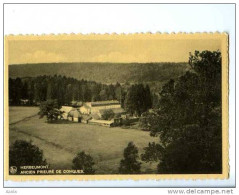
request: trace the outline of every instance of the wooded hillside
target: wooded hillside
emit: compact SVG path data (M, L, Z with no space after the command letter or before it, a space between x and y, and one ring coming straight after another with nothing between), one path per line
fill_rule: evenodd
M108 84L117 82L122 83L128 82L132 83L141 82L151 82L158 81L162 82L170 79L177 78L185 73L189 66L185 63L48 63L44 64L29 64L9 65L9 76L12 78L21 77L34 77L42 75L60 75L77 79L81 80L82 79L94 81Z

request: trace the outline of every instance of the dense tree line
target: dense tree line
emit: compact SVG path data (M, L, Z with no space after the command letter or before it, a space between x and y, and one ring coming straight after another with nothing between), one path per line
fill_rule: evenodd
M157 97L151 93L149 85L137 84L132 85L128 83L122 84L118 83L109 85L98 83L93 81L79 80L73 78L69 78L62 76L40 76L32 78L23 78L9 79L9 100L10 105L20 105L22 104L21 100L28 100L25 104L30 105L38 105L42 102L49 100L57 100L58 106L66 105L70 105L74 102L102 101L107 100L118 100L121 104L128 112L132 114L139 115L147 110L152 107L152 102L156 102Z
M23 78L9 79L9 96L10 104L15 105L21 104L21 99L25 99L29 100L28 104L33 105L37 103L51 99L57 99L59 105L66 105L71 104L72 101L80 101L84 102L91 101L97 101L118 99L121 102L123 95L122 87L118 82L114 85L107 85L91 81L81 80L77 80L73 78L69 78L55 75L56 76L40 76L32 78Z
M142 160L148 161L159 161L158 170L159 173L221 173L222 169L222 135L221 102L221 54L218 50L214 52L206 51L201 52L195 51L194 55L190 55L189 61L192 71L186 73L177 80L171 80L164 85L160 93L161 97L158 108L149 113L144 113L141 121L146 129L150 130L151 136L159 136L161 143L151 143L145 150L145 154L142 155Z

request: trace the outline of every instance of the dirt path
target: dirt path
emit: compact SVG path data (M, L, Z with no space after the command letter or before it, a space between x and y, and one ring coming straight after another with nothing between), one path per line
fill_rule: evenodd
M39 114L35 114L30 116L29 116L22 119L21 120L10 123L8 124L10 125L14 125L21 122L30 120L32 118L38 115Z
M15 131L15 132L23 134L29 136L30 138L34 138L42 142L43 142L51 147L53 146L54 147L57 149L63 150L72 154L75 154L72 151L66 148L65 148L62 146L53 142L48 141L43 138L39 136L33 135L30 133L20 130L15 127L10 128L11 131ZM9 126L12 126L17 124L23 122L30 120L32 118L37 116L39 114L34 114L34 115L26 117L20 120L9 124Z
M53 142L48 141L39 136L33 135L30 133L20 130L19 130L16 128L12 128L11 131L15 131L15 132L23 134L29 136L30 138L34 138L43 142L45 142L43 143L54 147L58 149L63 150L70 153L74 154L74 152L69 149L65 148L62 146Z

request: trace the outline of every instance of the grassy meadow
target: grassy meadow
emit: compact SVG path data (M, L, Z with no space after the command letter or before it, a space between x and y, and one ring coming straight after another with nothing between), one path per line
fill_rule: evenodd
M10 129L9 133L10 143L11 145L16 139L30 140L42 150L45 158L52 168L57 169L71 169L72 165L72 160L77 152L84 151L93 157L95 164L96 174L113 174L118 172L120 161L123 157L123 150L127 145L132 140L139 150L139 154L143 153L143 148L147 146L149 142L153 141L157 142L159 138L150 137L149 132L133 129L123 129L119 127L110 128L106 127L90 125L79 123L53 124L49 124L44 121L47 119L41 119L36 115L38 111L38 107L10 107L9 111L10 119ZM146 163L142 162L141 169L143 173L155 173L157 165L157 163Z
M39 107L32 107L16 106L13 106L9 107L9 124L15 123L20 121L23 120L24 120L28 117L30 117L37 114L39 111Z

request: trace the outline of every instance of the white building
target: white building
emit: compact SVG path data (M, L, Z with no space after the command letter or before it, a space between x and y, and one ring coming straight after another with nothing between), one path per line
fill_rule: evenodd
M60 110L61 111L64 113L62 115L63 119L67 120L68 118L68 114L72 109L73 111L73 107L71 106L62 106Z
M84 103L82 107L80 107L80 112L83 114L90 114L99 113L100 110L112 109L117 108L121 108L121 106L119 102L120 101L114 100L110 100L108 101L104 101L92 102L88 102Z
M112 119L111 121L105 120L99 120L91 119L90 121L89 119L89 124L96 125L104 126L108 127L112 127L114 125L114 121Z
M71 110L68 114L68 120L70 121L77 122L81 122L82 115L81 114L79 110L75 109L73 110Z

